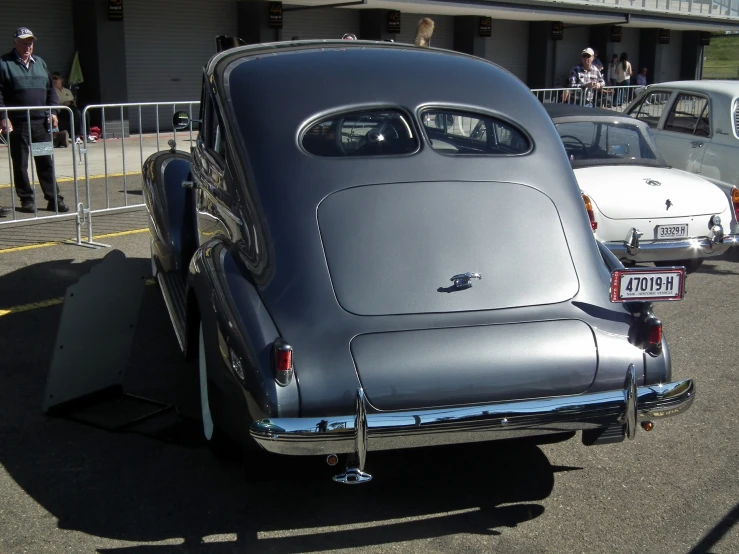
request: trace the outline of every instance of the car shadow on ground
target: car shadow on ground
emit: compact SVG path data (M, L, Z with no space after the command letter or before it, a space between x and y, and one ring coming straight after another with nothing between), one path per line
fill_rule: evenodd
M376 477L371 483L357 486L336 485L330 478L336 471L317 458L260 457L239 462L217 459L196 435L165 441L135 433L114 433L42 414L40 409L62 305L0 316L0 336L14 336L0 371L0 462L19 487L58 520L58 527L116 540L163 543L98 550L117 553L180 552L216 553L243 550L287 553L380 545L459 534L495 534L541 515L545 510L539 502L552 492L555 472L579 469L552 466L538 445L496 442L389 452L369 452L366 469ZM149 285L145 290L126 378L127 387L166 402L175 372L182 362L158 287ZM24 284L37 298L58 295L96 262L75 265L63 260L28 266L0 278L0 293ZM197 435L198 427L185 421L181 427ZM143 272L149 260L131 259ZM49 289L48 276L58 277Z

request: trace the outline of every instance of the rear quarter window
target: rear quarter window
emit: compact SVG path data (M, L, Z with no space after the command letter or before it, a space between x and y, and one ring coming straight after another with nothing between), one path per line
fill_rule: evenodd
M392 110L366 110L334 115L310 125L303 134L301 142L303 149L310 154L325 157L351 157L401 155L412 154L419 149L419 141L408 116L400 111Z
M431 147L443 154L456 155L522 155L531 151L532 143L525 133L510 123L487 115L444 109L430 109L421 113L421 121Z

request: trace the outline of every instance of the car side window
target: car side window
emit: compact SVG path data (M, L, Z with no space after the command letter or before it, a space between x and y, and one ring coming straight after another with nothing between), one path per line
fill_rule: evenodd
M225 167L226 151L226 140L222 120L218 111L211 93L209 91L204 94L205 107L203 111L204 119L202 126L203 138L203 142L206 149L211 155L215 154L214 159L220 166Z
M687 94L680 94L677 99L670 112L664 126L664 130L705 137L710 136L709 103L705 97Z
M630 111L630 115L638 119L643 121L653 128L657 128L659 122L663 114L663 112L672 94L670 91L654 91L646 93L638 106Z

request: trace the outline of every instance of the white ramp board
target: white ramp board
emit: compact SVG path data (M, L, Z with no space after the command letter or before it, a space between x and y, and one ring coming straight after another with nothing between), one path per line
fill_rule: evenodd
M130 262L121 251L113 250L85 276L67 289L53 357L46 385L42 411L46 413L55 406L76 399L122 384L131 349L140 307L148 275L145 266Z

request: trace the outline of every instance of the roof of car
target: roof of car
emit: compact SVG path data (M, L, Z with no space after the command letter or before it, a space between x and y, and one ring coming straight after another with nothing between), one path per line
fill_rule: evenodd
M613 110L598 108L590 108L577 105L562 103L550 103L543 106L552 119L579 117L597 118L595 117L624 118L632 119L631 117Z
M739 95L739 81L733 80L694 80L690 81L676 81L652 84L649 88L652 89L666 88L673 89L681 89L695 91L712 92L734 96Z

